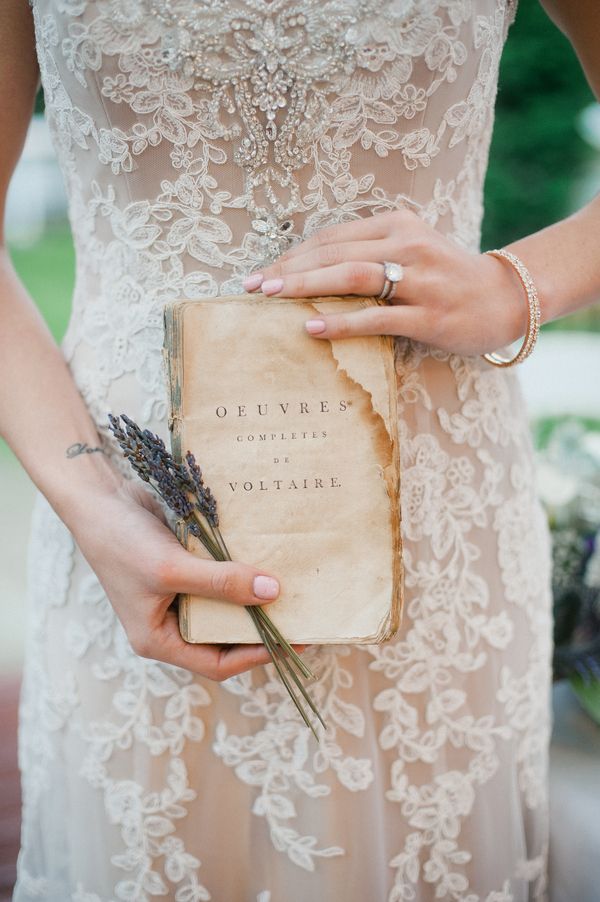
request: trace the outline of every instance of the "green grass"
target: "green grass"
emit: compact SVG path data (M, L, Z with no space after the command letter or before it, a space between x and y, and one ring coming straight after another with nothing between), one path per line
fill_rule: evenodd
M557 427L569 421L580 425L584 428L586 432L600 432L600 420L591 417L573 416L560 415L562 416L549 416L537 419L531 423L532 433L535 446L541 450L547 447L552 436Z
M578 698L580 703L595 722L600 726L600 681L596 680L586 682L580 677L573 676L569 680L572 688Z
M600 332L600 304L596 304L591 307L572 314L563 318L543 325L541 331L571 331Z
M71 297L74 283L74 250L68 225L48 231L36 244L26 248L10 247L10 253L17 273L42 313L56 341L60 341L64 335L70 314Z

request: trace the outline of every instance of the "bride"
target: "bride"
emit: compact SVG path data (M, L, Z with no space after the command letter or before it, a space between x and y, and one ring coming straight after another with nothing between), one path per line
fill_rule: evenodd
M480 253L482 197L501 53L516 5L513 0L30 0L4 0L0 50L0 167L3 197L21 149L41 76L49 124L67 188L78 263L69 330L59 349L2 251L0 271L0 429L38 488L29 548L29 623L20 717L20 758L24 804L15 902L108 902L166 897L176 901L251 902L449 900L499 902L545 899L548 843L547 755L550 730L551 620L549 535L533 485L533 457L516 365L535 345L538 306L543 324L589 304L600 296L600 199L498 254ZM309 320L305 327L317 342L364 334L395 335L406 578L405 617L397 638L379 646L311 646L302 651L317 677L312 694L330 727L317 748L280 685L262 645L192 646L181 640L171 602L182 591L242 604L276 604L286 580L249 562L206 562L184 551L166 525L162 509L128 473L108 429L107 413L124 411L143 426L168 438L165 383L161 364L162 308L168 300L247 292L291 296L386 295L387 305ZM549 14L571 39L593 88L600 96L600 6L592 0L544 0ZM526 334L523 352L511 359L510 344Z

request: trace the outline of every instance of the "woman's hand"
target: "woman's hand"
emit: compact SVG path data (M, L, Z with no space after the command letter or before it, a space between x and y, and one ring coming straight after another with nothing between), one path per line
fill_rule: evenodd
M134 481L123 483L117 491L86 501L87 514L80 510L71 529L81 550L98 577L124 628L133 649L138 655L182 667L213 680L221 681L271 660L264 645L194 645L184 642L179 632L176 613L170 606L177 592L186 592L229 601L242 605L266 604L275 600L279 591L278 582L263 571L239 562L222 562L199 559L183 548L166 524L162 510L155 498ZM296 651L302 651L306 646L295 645Z
M383 260L402 264L403 274L388 305L370 307L353 313L324 315L308 323L306 328L314 337L332 339L375 334L401 335L456 353L466 355L483 354L508 345L525 332L528 310L522 287L511 267L494 257L466 252L407 209L355 220L323 229L281 256L276 262L245 280L244 287L249 291L261 288L264 294L291 297L341 295L378 296L384 285Z

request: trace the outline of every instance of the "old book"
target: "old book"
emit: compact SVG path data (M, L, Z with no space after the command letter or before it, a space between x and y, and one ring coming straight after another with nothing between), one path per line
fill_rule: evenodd
M402 609L402 555L400 525L400 474L393 338L386 335L323 341L309 336L303 322L320 313L351 311L382 302L371 298L290 299L248 294L177 302L165 307L165 355L170 389L172 449L176 456L192 450L218 503L220 527L232 557L276 576L282 585L279 600L267 606L268 614L291 643L381 643L398 631ZM184 595L179 598L179 626L185 640L196 643L252 643L260 640L245 608L228 601ZM183 529L181 537L189 550L203 558L210 556L200 543Z

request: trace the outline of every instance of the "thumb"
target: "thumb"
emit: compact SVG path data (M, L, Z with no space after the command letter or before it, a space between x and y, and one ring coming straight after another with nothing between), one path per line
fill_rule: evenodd
M243 605L261 604L274 601L278 597L280 588L278 580L261 570L241 562L204 560L183 549L161 565L160 579L165 592L178 593L187 593L222 600L227 600Z

